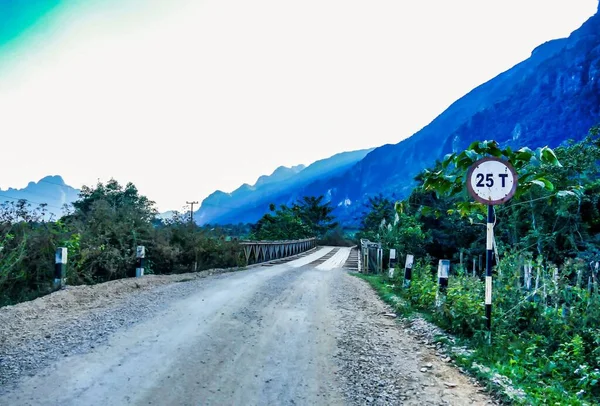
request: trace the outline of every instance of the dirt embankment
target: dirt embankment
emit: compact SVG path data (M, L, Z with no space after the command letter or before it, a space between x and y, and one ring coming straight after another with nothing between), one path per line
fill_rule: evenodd
M27 340L46 336L49 332L53 332L58 325L63 325L79 318L93 310L106 308L117 304L133 294L149 290L159 286L182 281L189 281L231 271L231 270L214 269L195 273L171 275L148 275L141 278L135 278L121 279L95 285L70 286L46 296L27 302L0 308L0 353L3 346L14 346Z

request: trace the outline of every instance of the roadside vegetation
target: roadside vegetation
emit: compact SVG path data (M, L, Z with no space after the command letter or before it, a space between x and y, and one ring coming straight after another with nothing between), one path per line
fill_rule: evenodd
M513 387L522 390L506 398L514 403L588 405L600 403L600 294L598 285L600 253L600 133L596 126L582 142L570 142L556 149L500 149L494 141L473 143L467 150L448 156L416 177L418 184L406 201L394 202L380 196L372 199L358 236L400 251L400 262L391 279L388 274L366 276L384 298L396 307L398 312L407 315L418 312L457 337L472 350L455 357L459 364L491 382L499 376L505 376ZM465 184L466 171L476 160L491 155L509 160L519 173L519 190L511 201L496 208L492 334L492 345L488 345L484 310L485 222L486 206L474 202L467 194ZM449 259L453 262L446 294L438 294L437 263L441 259ZM404 284L404 257L411 253L417 258L409 287Z
M44 206L33 207L24 200L0 204L0 306L28 300L51 292L54 275L54 254L57 247L68 247L67 284L74 285L99 283L135 275L135 251L137 244L146 246L147 259L145 265L145 274L168 274L238 266L242 264L237 242L226 237L222 229L203 228L190 224L188 216L176 215L166 223L157 219L153 202L140 195L133 184L121 185L113 179L105 184L99 183L94 187L83 187L79 198L62 218L48 221Z
M348 244L343 232L332 215L333 208L320 197L304 197L290 207L284 206L274 208L254 225L247 224L198 226L190 221L190 215L176 213L167 220L158 219L154 203L141 195L133 184L121 185L114 179L106 183L99 183L94 187L82 187L79 200L70 207L65 207L65 214L59 219L50 219L44 205L34 206L23 200L0 203L0 306L26 301L52 292L55 250L65 246L68 250L67 285L93 284L135 276L136 245L146 246L145 274L169 274L199 271L208 269L236 267L246 265L238 241L246 239L263 240L281 240L317 237L322 244Z
M348 246L352 245L352 241L346 238L344 231L332 214L334 209L329 202L324 202L324 196L315 197L307 195L290 206L284 205L277 207L273 204L270 205L270 213L265 214L252 228L250 239L255 240L290 240L316 237L320 245L327 245Z

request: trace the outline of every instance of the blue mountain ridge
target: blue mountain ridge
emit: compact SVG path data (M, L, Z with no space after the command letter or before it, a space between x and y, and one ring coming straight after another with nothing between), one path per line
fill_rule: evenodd
M302 196L303 190L306 186L322 179L328 179L340 175L367 155L372 149L344 152L322 160L317 161L306 167L301 165L290 168L279 167L269 176L261 176L254 185L244 184L231 193L216 191L204 200L195 215L195 220L200 224L220 224L246 222L255 222L268 211L270 203L281 204L288 204Z
M42 204L46 204L46 210L56 218L60 218L63 213L63 205L69 205L77 199L80 191L66 184L61 176L55 175L53 176L47 176L41 179L37 182L29 182L25 188L20 189L10 188L6 190L0 189L0 202L15 202L22 199L26 200L32 207L36 207Z
M462 150L474 141L494 139L504 146L519 147L559 146L569 139L577 140L585 137L589 129L600 122L600 14L597 13L567 38L549 41L535 48L529 58L474 89L451 105L428 125L410 137L396 144L388 144L375 149L342 173L338 172L323 176L313 182L285 192L288 200L273 196L274 202L288 202L294 197L305 195L324 195L336 208L335 213L345 225L356 225L368 197L380 193L398 198L405 198L415 185L414 177L424 168L432 165L448 153ZM234 222L255 219L260 211L256 208L237 207L222 210L230 214L215 217L216 222ZM269 198L263 198L265 212Z

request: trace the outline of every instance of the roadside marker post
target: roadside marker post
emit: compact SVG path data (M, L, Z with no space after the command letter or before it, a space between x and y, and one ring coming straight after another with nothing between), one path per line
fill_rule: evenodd
M65 285L67 266L68 253L68 249L64 247L60 247L56 249L55 258L55 268L54 289L57 290L63 288Z
M136 277L140 277L144 276L144 272L145 250L145 246L137 246L136 253Z
M410 254L407 254L406 259L405 266L404 283L404 287L407 288L410 286L412 278L412 269L414 261L414 255Z
M438 267L438 288L436 292L436 307L441 307L448 286L448 282L450 267L450 260L439 260Z
M487 206L486 258L485 289L485 304L486 326L488 333L488 341L491 345L492 288L492 264L494 252L494 232L495 218L494 205L503 204L512 198L517 190L518 180L517 174L513 167L507 162L495 157L488 157L477 161L470 168L467 175L467 187L470 194L475 200Z
M388 268L388 272L389 278L393 278L394 276L394 269L397 263L396 254L396 250L392 248L390 251Z
M438 269L438 284L439 290L443 293L447 291L450 268L450 260L439 260Z

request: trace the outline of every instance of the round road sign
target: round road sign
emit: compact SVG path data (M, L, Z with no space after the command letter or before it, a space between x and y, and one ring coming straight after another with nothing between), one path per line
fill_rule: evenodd
M470 194L479 202L488 205L495 205L504 203L512 198L515 193L517 186L517 174L514 169L509 163L498 158L488 157L480 160L474 163L469 170L467 177L467 187Z

